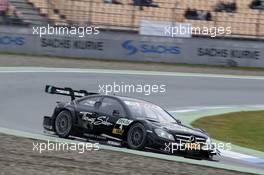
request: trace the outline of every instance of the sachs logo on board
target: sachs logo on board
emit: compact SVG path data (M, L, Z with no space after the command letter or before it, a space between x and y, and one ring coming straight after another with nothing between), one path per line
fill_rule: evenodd
M21 46L25 44L25 39L24 37L14 36L0 36L0 45L10 45Z
M127 40L122 43L122 48L126 49L129 52L126 54L131 55L133 55L137 53L150 54L180 54L181 52L181 48L177 46L172 44L172 45L161 43L154 44L149 42L141 42L137 45L136 46L133 42L133 40Z

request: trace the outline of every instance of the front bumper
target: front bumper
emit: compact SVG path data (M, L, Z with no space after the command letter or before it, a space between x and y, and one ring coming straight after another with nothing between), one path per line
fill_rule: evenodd
M198 147L195 146L188 148L187 149L185 144L183 144L173 143L173 142L157 137L156 135L152 133L153 134L148 134L147 138L148 142L148 147L154 148L166 153L176 155L188 156L196 158L197 157L203 157L207 158L207 157L216 155L218 154L217 150L213 147L212 146L206 147L205 145L201 145Z
M48 116L44 116L43 119L43 128L48 131L54 131L52 117Z

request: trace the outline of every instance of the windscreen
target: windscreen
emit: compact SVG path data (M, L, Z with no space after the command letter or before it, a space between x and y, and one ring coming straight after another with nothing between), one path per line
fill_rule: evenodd
M142 102L132 101L126 100L125 103L128 107L132 115L132 117L137 118L144 118L153 120L164 123L175 123L176 121L172 116L168 114L165 110L158 106L151 103L146 102Z

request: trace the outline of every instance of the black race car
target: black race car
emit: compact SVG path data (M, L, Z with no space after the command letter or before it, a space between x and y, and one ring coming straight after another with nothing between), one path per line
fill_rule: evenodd
M119 96L104 95L96 93L91 93L84 90L73 90L70 88L60 88L47 85L45 89L45 93L65 95L72 97L70 102L58 102L51 117L45 115L43 122L43 126L45 130L52 131L60 137L65 138L72 136L86 138L90 141L96 141L100 143L106 143L118 146L125 146L132 149L141 150L145 149L164 152L172 154L182 155L188 157L190 156L201 159L210 159L218 152L211 143L210 137L201 129L192 128L185 126L166 111L160 107L149 102L137 99Z

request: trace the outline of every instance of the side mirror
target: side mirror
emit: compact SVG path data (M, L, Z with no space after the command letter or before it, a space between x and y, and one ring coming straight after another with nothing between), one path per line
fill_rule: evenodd
M176 120L178 124L182 124L180 120L176 119Z
M117 110L113 110L112 116L113 115L115 117L119 117L120 116L120 112Z

